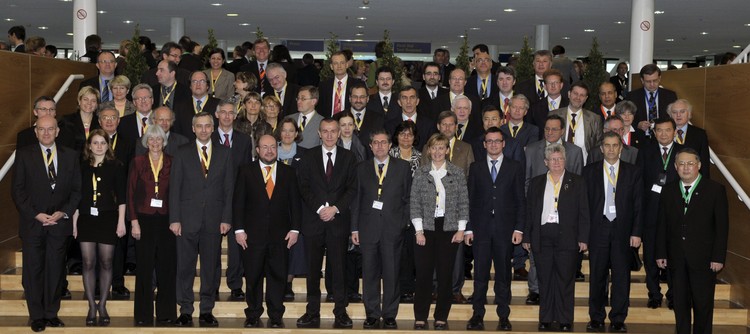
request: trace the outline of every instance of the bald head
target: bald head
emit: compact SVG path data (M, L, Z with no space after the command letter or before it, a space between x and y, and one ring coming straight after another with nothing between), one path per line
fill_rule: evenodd
M37 138L41 144L48 147L53 145L56 138L59 132L57 121L54 117L50 116L42 116L38 118L36 123L35 132Z

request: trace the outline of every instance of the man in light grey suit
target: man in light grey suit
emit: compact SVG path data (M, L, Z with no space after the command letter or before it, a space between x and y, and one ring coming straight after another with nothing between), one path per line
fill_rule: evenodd
M212 313L215 302L215 295L220 283L220 271L215 268L221 265L221 237L231 230L232 198L234 187L234 169L230 149L217 142L212 142L211 135L214 130L213 116L206 112L200 112L193 117L192 126L197 140L179 147L173 159L170 179L169 210L170 229L177 237L177 298L181 314L174 324L178 326L192 326L192 318L194 297L193 286L197 259L199 255L201 260L200 281L200 326L218 326L218 322Z
M189 142L187 138L175 132L169 132L175 120L175 114L168 106L162 106L153 111L152 117L149 117L148 124L149 126L158 125L164 130L168 138L167 145L164 149L164 152L172 156L177 152L177 148ZM143 155L149 150L139 143L136 143L135 155Z
M603 133L610 132L615 132L622 137L625 132L624 123L622 119L619 115L612 115L604 123ZM629 145L623 145L620 155L620 160L627 162L634 165L638 165L638 149ZM588 157L587 165L596 162L603 160L603 155L601 151L594 149Z
M319 93L318 88L311 86L305 86L300 88L297 97L297 106L298 112L290 115L287 117L295 121L301 132L303 140L296 145L308 149L322 144L317 133L321 121L324 117L316 112L315 107L319 99Z
M583 160L587 162L587 157L590 152L600 146L603 137L602 128L602 118L596 114L588 110L582 108L587 99L589 90L585 83L581 82L575 82L568 93L570 102L567 108L562 108L552 111L551 114L557 115L563 118L568 125L565 129L563 141L574 144L583 150Z

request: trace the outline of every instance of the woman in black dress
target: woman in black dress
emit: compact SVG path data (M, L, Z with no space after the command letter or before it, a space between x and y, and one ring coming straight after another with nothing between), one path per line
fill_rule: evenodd
M106 308L106 304L112 280L112 263L115 242L125 234L125 202L126 174L123 164L116 159L110 146L106 132L100 129L91 130L85 144L81 166L82 178L82 197L78 209L74 215L74 236L79 241L83 260L83 280L86 298L90 307L85 321L87 326L95 326L97 311L99 315L99 326L107 326L111 322ZM100 297L98 306L95 301L96 269L97 260L99 267L99 283Z

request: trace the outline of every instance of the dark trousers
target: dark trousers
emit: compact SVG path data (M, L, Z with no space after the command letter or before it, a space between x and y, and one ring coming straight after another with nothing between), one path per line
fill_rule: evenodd
M134 298L134 321L152 322L154 314L154 292L153 285L155 272L158 291L156 298L156 318L160 320L176 320L176 294L175 285L177 252L176 247L176 237L169 229L168 216L151 216L139 215L138 219L141 230L141 239L136 242L136 256L138 264L136 268L136 280Z
M526 262L528 259L528 252L520 245L514 245L513 254L513 267L515 270L524 269L526 266Z
M648 291L648 298L661 300L663 296L660 286L660 269L656 264L655 252L656 246L656 226L645 226L643 234L643 261L646 274L646 284ZM671 274L667 270L667 277L668 289L666 295L668 299L672 299L672 291L669 289L671 280Z
M437 297L436 306L433 316L436 321L447 321L451 306L451 292L452 278L458 245L450 242L456 231L443 231L443 219L438 217L435 221L435 231L423 231L426 241L424 246L417 245L414 250L416 267L416 286L414 306L415 321L427 321L432 298L433 272L437 278Z
M416 248L415 232L413 225L409 224L403 233L403 243L400 262L399 278L400 284L400 294L413 294L415 291L415 282L416 278L414 249Z
M177 252L177 301L180 306L180 313L191 315L194 311L194 295L193 288L195 277L197 261L199 257L201 262L200 279L200 303L199 308L200 314L211 313L215 304L215 295L220 283L220 270L215 269L221 266L221 235L217 232L198 231L187 233L183 227L182 235L176 238Z
M712 325L714 304L715 286L716 274L709 268L707 263L705 268L690 268L684 261L676 261L668 258L668 267L672 277L671 287L674 291L674 309L676 324L676 334L691 334L691 310L694 315L694 324L692 328L692 334L708 334L712 333Z
M56 317L60 308L63 285L63 279L65 275L65 260L69 242L71 238L67 236L57 236L49 234L46 228L42 228L42 234L38 236L27 236L21 238L23 267L22 272L22 284L29 314L31 320L49 319Z
M360 290L359 288L360 278L362 278L362 254L359 246L355 246L349 241L346 254L344 260L344 278L346 289L346 296L352 296L358 294ZM326 274L324 278L325 286L327 293L332 294L333 290L332 285L332 276L327 274ZM328 273L330 270L331 262L326 261L325 272Z
M589 315L591 320L603 322L606 316L605 307L607 300L608 277L611 269L611 296L609 318L611 322L625 322L628 312L629 304L632 252L629 246L629 240L616 240L614 233L617 221L611 222L604 218L603 223L600 227L599 235L591 235L589 245L590 282L589 297Z
M474 241L472 246L474 255L474 290L472 302L474 315L485 316L485 304L487 304L487 293L491 267L494 261L495 275L494 288L495 296L495 300L497 304L496 311L500 318L505 318L509 317L510 311L512 271L511 259L513 252L513 245L511 241L511 235L498 232L483 234L474 234Z
M243 285L244 267L244 260L241 255L242 249L237 243L233 233L227 235L227 257L226 280L227 285L230 290L242 289ZM221 276L221 266L218 266L219 276Z
M332 291L328 289L328 293L333 292L334 302L334 315L345 314L348 303L344 278L345 257L347 246L347 236L335 235L332 226L326 226L322 232L317 234L305 235L305 240L308 268L308 273L306 281L307 289L307 302L306 312L313 315L318 315L320 311L321 294L320 289L320 282L323 257L326 256L326 262L331 264L329 268L326 272L326 276L331 276L332 282Z
M381 239L370 242L362 242L360 247L362 252L363 294L363 300L367 317L378 318L396 318L398 311L400 297L399 278L400 259L402 244L402 238L389 238L381 237ZM382 301L381 298L381 278L382 280Z
M287 278L288 264L288 251L285 241L270 243L248 243L248 248L241 251L244 269L246 267L245 276L247 284L246 302L248 306L245 310L246 318L260 318L264 311L262 304L263 300L263 281L265 277L266 285L265 301L268 308L268 315L270 319L282 319L285 309L283 301Z
M131 237L131 222L126 220L126 233L123 237L118 239L114 246L114 253L112 267L113 276L112 281L112 288L119 288L124 287L124 276L126 265L126 259L128 255L128 244Z
M534 247L534 256L538 276L540 296L539 321L549 323L556 321L562 324L572 324L574 319L575 285L576 262L578 254L578 250L564 250L559 248L561 243L558 224L546 224L541 226L540 246Z
M465 280L465 273L466 263L465 254L468 247L463 242L457 245L456 257L453 269L452 276L452 284L451 289L452 293L461 293Z

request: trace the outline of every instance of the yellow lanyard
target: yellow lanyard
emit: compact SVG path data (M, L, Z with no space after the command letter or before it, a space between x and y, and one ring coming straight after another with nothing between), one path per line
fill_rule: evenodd
M483 92L483 96L480 98L484 98L487 93L487 79L489 78L484 78L480 80L482 81L481 88L481 92Z
M112 150L114 151L116 149L117 141L118 138L116 132L113 136L112 141Z
M212 149L210 145L206 144L207 145L197 145L196 144L200 159L203 163L206 168L206 172L207 171L209 170L212 153ZM206 152L207 157L204 157L201 146L206 146L207 148L207 154Z
M363 121L363 117L360 117L359 121L358 122L356 117L355 116L355 121L356 129L359 131L362 125ZM356 116L356 113L355 114Z
M455 139L451 139L449 143L450 148L449 155L449 161L452 161L454 145L455 141Z
M97 195L98 181L101 179L96 176L96 172L94 169L94 171L92 174L92 179L93 199L93 206L96 207L97 200L98 196Z
M176 86L176 82L174 82L171 88L169 93L162 99L163 101L162 105L166 105L172 93L173 93Z
M88 139L90 132L90 126L91 128L90 124L87 128L84 124L85 134L85 138Z
M223 70L220 70L219 74L218 74L215 79L213 76L213 71L210 71L211 77L211 92L215 94L215 86L217 81L223 72Z
M280 102L281 103L283 104L283 100L281 94L280 96L279 91L276 91L274 88L274 93L277 98ZM287 84L285 84L281 91L283 93L285 91L286 91Z
M518 126L518 127L514 132L513 130L513 126L509 124L510 131L513 138L515 138L522 127L524 123L523 124L523 120Z
M51 153L49 158L48 160L46 154L45 150L42 150L42 155L45 162L46 166L48 166L53 163L54 159L56 155L56 147L51 149Z
M375 172L378 178L378 200L380 200L382 192L382 187L384 178L387 172L388 167L389 163L389 160L386 161L381 174L379 171L377 160L373 159L375 170Z
M553 185L554 204L554 208L557 213L559 197L562 180L562 175L560 179L556 184L553 180L550 173L548 173L548 179Z
M196 114L202 111L206 104L208 99L208 96L205 97L201 99L197 99L193 98L193 102L194 110L195 114ZM201 100L201 106L200 110L198 109L197 102L199 100Z
M607 164L603 164L603 166L604 172L608 179L608 182L612 185L613 189L612 197L613 195L613 201L614 201L616 190L616 186L619 176L619 168L616 168L615 176L613 180L612 178L609 171L607 170L606 165Z
M238 113L238 115L240 111L244 109L244 105L242 105L242 101L240 100L237 102L236 109Z
M580 122L578 121L575 122L575 125L573 125L573 118L569 113L568 117L569 131L572 131L572 137L575 138L575 135L577 127L580 125ZM577 114L583 116L581 115L583 111L582 109L578 111Z
M158 198L159 190L159 174L162 168L163 164L163 153L162 153L159 158L158 165L156 166L155 167L149 155L149 160L151 169L154 179L154 185L155 183L154 189L155 197Z
M271 169L268 171L267 172L266 168L261 168L264 178L264 183L267 184L268 182L272 177L274 171L276 167L276 163L275 163L271 165Z
M468 127L469 120L467 119L466 123L465 123L461 132L461 134L456 136L457 139L462 140L465 134Z

